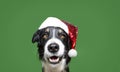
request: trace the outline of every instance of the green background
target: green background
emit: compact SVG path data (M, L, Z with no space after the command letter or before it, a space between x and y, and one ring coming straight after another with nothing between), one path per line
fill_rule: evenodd
M37 30L40 25L46 18L50 16L54 16L78 26L79 30L79 36L78 34L77 44L76 48L78 52L78 56L76 58L72 58L72 60L70 64L70 71L73 72L120 72L120 1L114 0L0 0L0 72L42 72L41 69L41 64L38 58L37 48L36 44L32 44L31 40L33 33Z

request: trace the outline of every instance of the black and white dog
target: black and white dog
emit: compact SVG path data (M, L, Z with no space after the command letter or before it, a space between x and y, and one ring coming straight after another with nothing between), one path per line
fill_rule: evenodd
M68 63L69 63L71 59L68 55L68 52L71 48L71 42L69 37L66 32L62 29L58 27L46 27L46 28L39 30L33 35L32 41L33 43L37 42L38 44L38 48L39 58L41 59L42 63L42 72L69 72L69 70Z
M38 48L39 58L42 62L42 72L69 72L68 62L69 63L71 59L71 57L75 57L77 54L76 50L75 49L74 50L76 41L77 33L77 27L76 27L72 25L62 21L57 18L53 17L48 17L41 25L38 30L34 33L32 40L33 43L37 42L38 46L37 44Z

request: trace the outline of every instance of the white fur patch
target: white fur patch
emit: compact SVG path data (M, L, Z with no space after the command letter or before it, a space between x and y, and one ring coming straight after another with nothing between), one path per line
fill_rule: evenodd
M63 71L66 65L66 59L61 58L63 59L58 63L57 64L53 64L49 63L47 58L48 58L52 56L56 56L60 57L64 55L65 49L65 47L61 40L57 39L55 36L55 29L53 29L53 34L52 35L53 37L46 42L44 52L44 58L46 61L47 62L42 62L42 66L44 67L45 71L46 72L59 72ZM57 43L59 45L59 49L58 52L54 53L49 52L48 47L51 43L52 44L53 43ZM57 63L57 60L56 61ZM51 60L51 62L52 62L52 61Z

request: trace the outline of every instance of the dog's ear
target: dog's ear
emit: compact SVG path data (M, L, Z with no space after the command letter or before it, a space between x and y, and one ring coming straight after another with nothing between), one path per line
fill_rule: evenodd
M32 38L32 43L38 42L40 38L39 34L39 30L35 32Z

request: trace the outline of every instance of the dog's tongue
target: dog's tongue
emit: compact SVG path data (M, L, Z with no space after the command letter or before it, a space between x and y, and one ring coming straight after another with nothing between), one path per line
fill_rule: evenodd
M53 56L49 58L56 60L55 59L59 58L57 56Z

